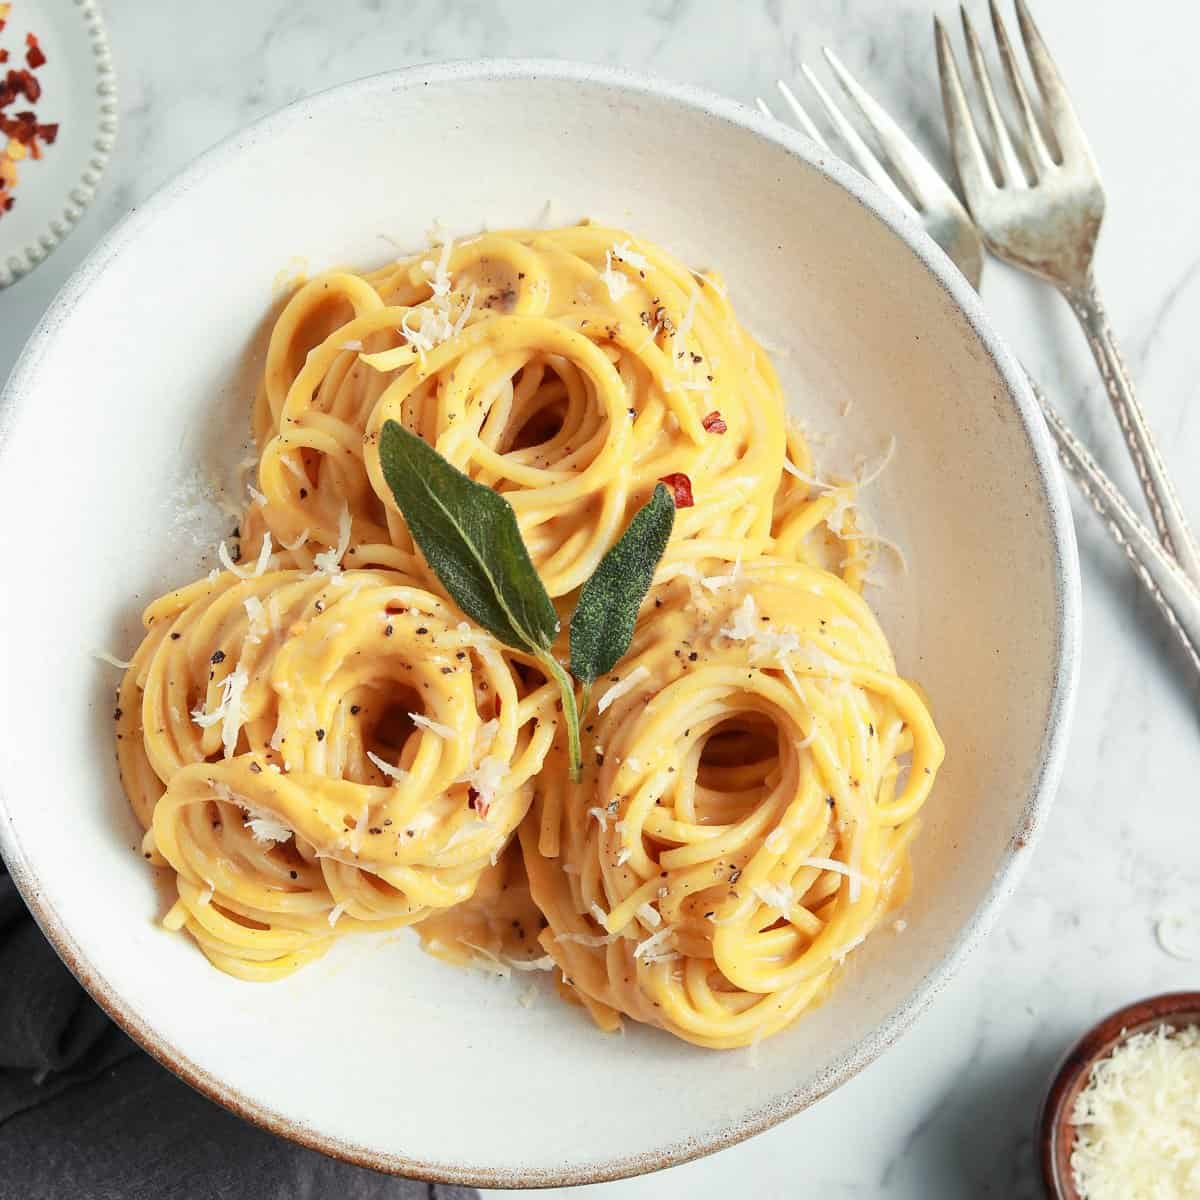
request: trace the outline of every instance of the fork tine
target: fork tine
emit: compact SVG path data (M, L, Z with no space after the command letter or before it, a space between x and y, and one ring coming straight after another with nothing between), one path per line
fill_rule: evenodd
M1034 166L1035 175L1040 178L1054 167L1054 157L1047 146L1038 123L1013 50L995 0L988 0L994 33L1010 89L1016 101L1026 137L1026 147Z
M832 154L832 149L822 134L785 81L780 78L777 82L777 87L802 130L809 137Z
M775 115L761 96L755 98L756 106L762 114L770 119L779 120Z
M802 64L801 69L833 124L852 155L860 171L904 208L911 211L914 205L897 186L889 174L806 64Z
M1017 154L1004 119L1001 113L984 58L982 48L965 6L960 5L961 22L967 49L967 55L981 95L991 134L992 144L1001 184L1019 189L1028 185L1024 168Z
M952 150L958 172L969 206L974 208L978 202L996 190L996 185L972 118L947 32L939 18L935 16L934 21L939 74L943 101Z
M1046 106L1047 120L1064 158L1068 153L1081 155L1091 160L1090 148L1061 76L1037 27L1024 1L1014 0L1019 28L1036 81Z
M875 133L893 165L919 204L926 209L936 204L939 208L957 210L965 221L970 219L952 190L878 102L859 84L831 49L824 48L823 53L840 83Z

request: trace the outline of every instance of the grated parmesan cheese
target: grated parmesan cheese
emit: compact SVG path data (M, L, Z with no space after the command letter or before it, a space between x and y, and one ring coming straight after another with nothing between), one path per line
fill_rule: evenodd
M1078 1096L1070 1119L1077 1132L1071 1158L1073 1180L1083 1200L1133 1200L1138 1197L1152 1197L1156 1200L1183 1200L1200 1194L1200 1027L1194 1026L1175 1031L1163 1025L1131 1036L1092 1068L1086 1088Z
M675 946L675 931L673 927L667 926L638 943L634 950L634 958L648 963L652 963L677 957Z
M244 597L243 603L248 619L248 624L245 638L246 644L259 644L268 627L268 619L266 610L260 599L255 596Z
M427 730L445 740L453 740L456 736L456 732L448 726L417 713L408 713L409 717L417 727Z
M731 639L741 641L754 639L759 632L756 605L753 595L747 593L742 603L732 614L731 623L720 631L722 635Z
M396 781L401 782L407 779L408 775L407 771L392 765L371 751L367 751L366 756L384 775Z
M562 933L555 936L555 940L561 943L573 943L592 948L609 945L618 939L618 935L612 934L595 935L579 933Z
M658 911L648 902L639 906L636 911L636 915L642 923L651 929L656 929L662 924L662 918Z
M96 659L121 670L125 670L131 665L131 661L123 660L109 652L101 649L91 651L92 655Z
M553 971L557 965L552 957L545 955L536 959L530 960L509 960L508 966L520 971Z
M481 958L474 958L464 965L480 970L495 974L502 978L511 978L511 965L505 962L494 952L460 937L460 944L474 950Z
M223 698L222 739L224 757L229 758L234 755L239 733L245 719L243 704L243 697L249 682L249 677L245 669L239 665L227 678L228 692Z
M352 523L348 505L344 503L339 518L337 547L332 547L314 557L314 575L323 574L334 576L340 573L340 564L350 545Z
M247 817L244 823L245 828L249 829L255 841L261 844L270 844L286 842L293 836L293 831L279 820L269 814L260 814Z
M843 875L853 882L857 881L860 886L868 880L861 872L838 860L826 857L808 857L799 861L798 866L833 872Z
M192 711L191 715L195 724L202 728L208 728L220 723L222 727L222 742L225 758L232 757L236 746L238 734L245 719L242 703L244 694L250 679L244 668L239 666L222 681L222 696L217 708L210 714L199 708Z
M238 805L245 811L244 827L249 829L255 841L260 844L270 844L286 842L294 836L294 831L271 812L259 809L242 796L236 793L226 784L220 781L213 781L212 786L214 799Z
M474 742L474 754L480 756L485 755L494 743L499 730L499 721L494 718L477 727Z
M809 475L799 469L789 458L785 457L782 464L785 471L817 491L824 492L837 490L837 485L814 476Z
M879 478L890 463L897 448L897 439L892 435L877 464L867 471L865 462L860 462L856 472L857 478L857 490L862 490L874 483Z
M503 759L489 754L482 759L474 769L466 774L463 779L476 793L476 809L482 817L486 818L488 810L493 803L506 773L506 764Z
M649 268L649 261L642 253L632 250L628 241L614 244L611 255L638 270L645 270Z
M292 459L289 455L282 455L280 459L284 466L304 484L308 485L310 481L308 476L303 467Z
M788 916L795 902L793 891L790 886L765 883L754 885L751 889L752 893L765 904L785 917Z
M1200 962L1200 920L1190 919L1181 913L1167 913L1158 919L1155 926L1155 935L1159 945L1164 952L1174 958L1187 962Z
M598 806L592 806L587 811L589 816L594 817L600 828L601 832L607 832L608 825L606 811L602 808Z
M272 551L272 541L270 533L265 532L258 558L252 570L245 570L233 562L225 542L222 540L218 548L218 558L224 568L241 579L256 578L262 576L266 570Z
M618 699L634 689L645 679L649 677L651 671L644 665L639 665L627 675L610 686L599 698L597 704L597 711L602 714Z
M421 263L422 270L432 274L429 283L433 294L423 307L410 308L401 319L399 330L411 349L423 360L425 355L436 346L461 333L473 310L477 292L476 286L472 285L471 290L457 317L452 316L451 302L452 280L449 273L449 264L454 246L453 238L442 238L438 261L427 259ZM390 351L365 357L364 361L381 370L390 370L412 360L398 351ZM410 323L415 316L418 322L415 326ZM431 236L439 236L435 228Z
M730 571L726 574L702 577L700 581L701 585L710 591L715 592L725 587L733 585L738 581L741 570L741 556L740 551Z
M675 360L683 359L686 354L686 338L693 325L698 294L698 290L694 285L690 292L688 305L678 327L675 332L672 343Z
M790 630L778 631L768 626L756 630L752 636L751 657L762 656L774 659L782 664L788 656L800 650L802 643L798 634Z
M605 252L605 269L599 273L599 278L607 288L610 298L615 302L619 301L629 290L631 286L630 281L621 272L613 270L612 263L614 250L610 249Z
M345 902L337 902L330 911L327 916L327 920L330 927L334 927L345 910L346 906Z

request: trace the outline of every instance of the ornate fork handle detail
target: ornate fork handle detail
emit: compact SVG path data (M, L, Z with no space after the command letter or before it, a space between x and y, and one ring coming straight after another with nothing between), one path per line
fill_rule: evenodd
M1037 127L997 11L991 11L998 41L1041 175L1037 189L1030 189L999 113L977 40L964 11L964 33L1003 162L1010 163L1008 185L998 189L977 136L946 32L936 21L939 64L953 148L961 177L980 225L991 228L991 247L1003 257L1055 284L1071 305L1085 330L1130 450L1153 517L1154 529L1148 528L1047 400L1034 378L1028 379L1055 444L1061 463L1129 561L1136 576L1182 644L1192 668L1200 676L1200 557L1114 342L1090 273L1091 252L1103 212L1103 198L1090 156L1048 56L1022 0L1014 0L1041 88L1055 92L1050 113L1058 142L1070 150L1070 168L1052 163ZM982 273L981 232L955 195L885 110L857 82L829 49L824 51L831 69L888 154L890 167L878 158L809 69L801 68L860 170L915 215L976 289ZM1062 244L1063 220L1034 212L1039 191L1049 190L1075 214L1083 244ZM791 89L781 81L778 89L801 127L817 142L833 153ZM901 176L912 199L893 182L892 175ZM774 114L761 98L757 104L768 117ZM1032 255L1026 241L1039 233Z
M1062 291L1085 332L1132 459L1159 538L1168 554L1173 555L1180 567L1193 584L1200 586L1200 553L1140 404L1136 397L1134 387L1115 342L1107 315L1090 274L1083 288L1062 287Z
M1123 551L1137 576L1180 641L1196 671L1200 674L1200 592L1134 513L1126 501L1046 398L1036 380L1025 372L1058 449L1060 461Z

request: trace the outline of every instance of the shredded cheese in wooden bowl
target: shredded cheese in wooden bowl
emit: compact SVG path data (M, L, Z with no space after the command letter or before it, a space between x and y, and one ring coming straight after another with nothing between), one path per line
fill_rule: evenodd
M1070 1118L1076 1132L1070 1161L1074 1184L1083 1200L1182 1200L1200 1195L1200 1026L1192 1025L1177 1029L1162 1023L1150 1030L1134 1033L1093 1065L1086 1085L1076 1098Z

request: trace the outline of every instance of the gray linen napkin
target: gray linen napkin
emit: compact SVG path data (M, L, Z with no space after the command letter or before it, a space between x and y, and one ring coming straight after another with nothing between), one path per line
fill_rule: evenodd
M0 863L0 1200L327 1200L467 1200L478 1195L472 1190L398 1179L336 1161L261 1131L204 1098L140 1051L92 1002L38 931L6 871Z

